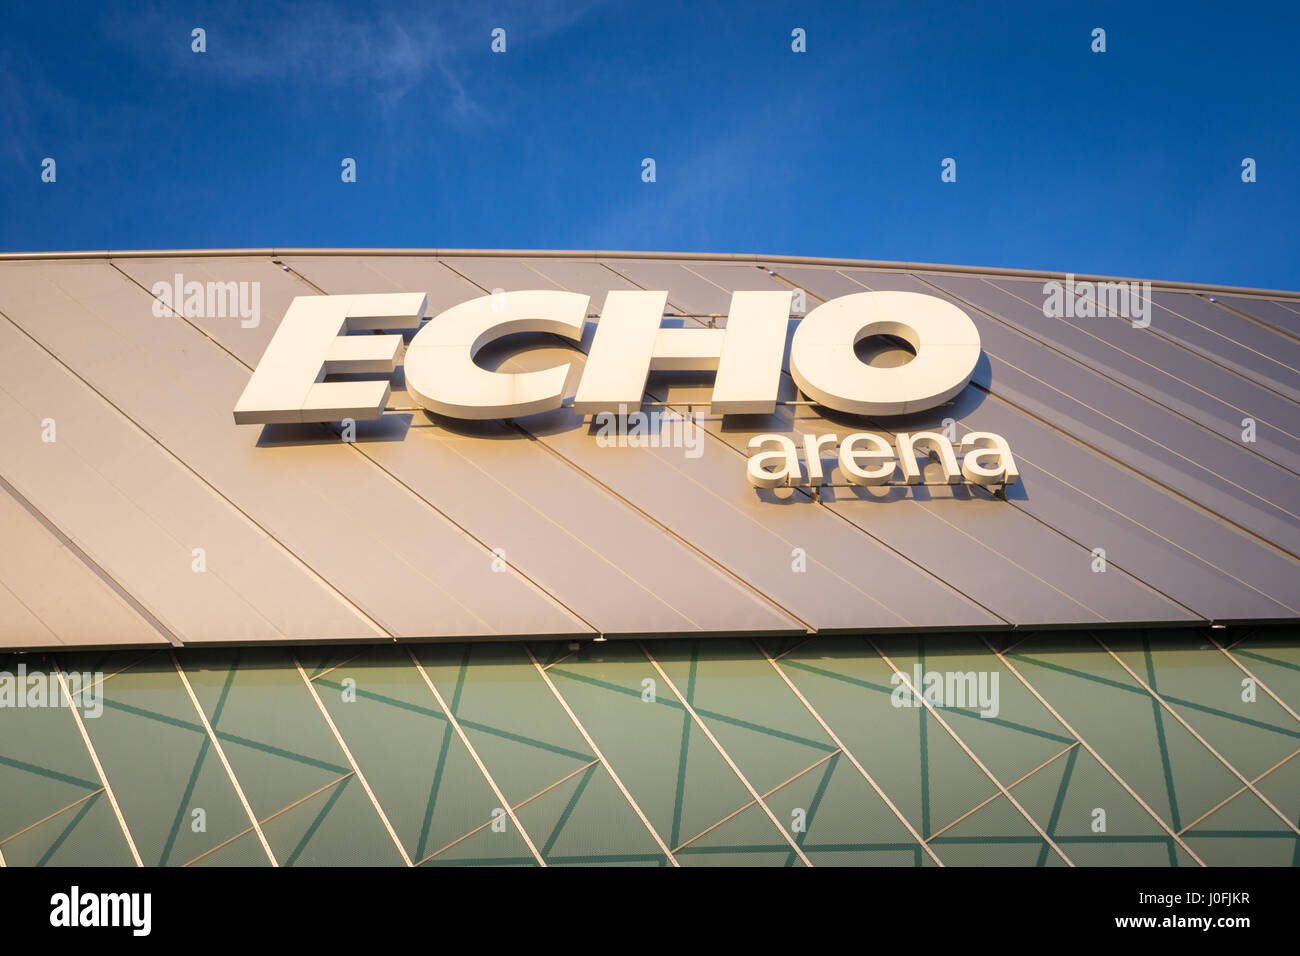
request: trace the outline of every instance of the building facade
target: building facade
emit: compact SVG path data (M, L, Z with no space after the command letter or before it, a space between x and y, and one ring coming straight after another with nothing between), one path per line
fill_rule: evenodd
M524 252L247 250L0 256L0 527L0 856L6 864L781 865L1297 865L1300 846L1300 294L940 266L781 257Z

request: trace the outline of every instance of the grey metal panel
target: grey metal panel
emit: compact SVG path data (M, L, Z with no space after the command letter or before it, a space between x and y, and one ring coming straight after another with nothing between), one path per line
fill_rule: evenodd
M588 261L546 258L542 259L523 259L523 264L545 277L552 283L570 291L588 295L591 299L590 311L597 314L602 309L607 293L612 290L635 290L636 285L595 260Z
M0 548L0 646L11 648L32 648L46 646L81 646L93 644L168 645L166 637L137 612L65 544L4 489L0 487L0 528L4 528L4 546Z
M693 262L683 267L691 272L718 286L727 293L738 291L791 291L792 287L788 283L769 275L767 270L756 265L746 264L742 265L705 262Z
M1116 318L1079 319L1045 318L1034 305L1036 295L1041 299L1041 284L1017 280L992 280L955 276L928 276L932 282L1063 351L1235 443L1240 441L1244 415L1257 421L1257 441L1240 447L1242 451L1263 455L1293 472L1300 472L1300 406L1148 330L1133 327L1129 320Z
M1179 292L1178 304L1187 306L1187 312L1180 313L1238 344L1288 367L1293 371L1293 384L1300 380L1300 341L1295 336L1300 329L1280 330L1252 315L1247 308L1239 307L1240 314L1228 306L1222 297ZM1273 306L1270 314L1277 316L1287 315L1286 310ZM1259 300L1237 299L1243 306ZM1256 311L1272 303L1261 302Z
M1297 365L1292 360L1275 355L1274 343L1280 337L1191 293L1155 292L1150 296L1154 307L1151 328L1158 334L1166 336L1216 363L1275 391L1296 402L1300 402L1300 384L1297 380Z
M444 266L480 288L480 295L499 289L510 291L555 288L561 287L516 259L475 257L449 257L440 261ZM598 308L601 303L593 303L592 306Z
M816 300L806 301L802 312L797 311L798 304L792 299L795 288L788 282L768 274L767 270L749 265L736 265L701 262L691 262L688 267L692 273L719 287L726 295L727 304L717 318L709 320L698 320L702 326L711 321L715 327L726 328L731 294L738 291L771 291L791 293L791 320L787 330L787 348L782 370L788 374L788 339L792 335L800 317L818 304Z
M959 589L1020 626L1083 624L1092 616L1110 623L1192 621L1198 616L1119 567L1105 575L1090 573L1091 551L1007 502L985 498L986 491L972 490L968 499L940 494L919 503L929 522L909 518L888 536L872 501L857 501L841 506L846 514ZM966 540L980 544L980 552L966 544Z
M175 276L179 274L185 282L236 282L259 283L260 315L281 317L291 301L279 284L268 281L280 272L280 268L265 258L223 258L219 259L195 257L178 259L131 259L113 260L112 267L124 273L147 290L152 290L156 281L174 285ZM242 319L199 316L187 320L211 336L225 332L225 346L246 363L256 363L264 352L274 332L277 323L258 321L256 325L245 326ZM183 314L181 303L172 303L175 314Z
M1291 511L1300 501L1300 478L1243 449L1241 445L1211 433L1054 351L1043 348L1030 337L966 305L966 310L979 329L989 371L975 373L977 382L1090 445L1295 555L1300 555L1300 516ZM935 287L906 276L894 277L872 276L872 287L935 293Z
M730 306L730 293L692 271L686 265L672 262L616 259L604 261L607 266L644 289L667 290L670 309L686 314L726 316Z
M4 635L3 646L14 649L31 649L57 646L61 644L60 638L7 587L0 578L0 635Z
M110 569L114 578L174 634L198 639L226 637L238 640L275 638L275 632L216 573L204 577L191 571L192 548L157 525L145 507L128 497L81 459L69 438L43 446L40 441L41 419L3 393L0 397L0 425L7 435L18 436L8 447L2 469L6 480L69 539L74 540L95 563Z
M516 572L494 573L491 553L345 443L329 449L303 445L272 431L261 448L255 430L233 428L230 411L250 372L182 320L153 318L148 295L103 263L61 263L53 267L10 262L4 266L38 270L13 286L68 284L95 310L54 322L45 311L20 308L14 318L219 491L393 635L415 637L586 632L584 625Z
M1229 296L1215 296L1215 301L1222 305L1231 307L1280 332L1293 337L1300 334L1300 316L1291 308L1284 304L1264 299ZM1294 355L1294 350L1287 353L1289 365ZM1300 343L1291 339L1289 343L1300 348Z
M740 290L791 291L792 287L753 265L735 265L704 262L691 262L680 266L683 276L695 291L683 293L682 299L700 305L707 302L714 311L697 313L717 316L716 327L725 327L727 314L730 309L730 292ZM526 260L529 266L568 289L590 295L592 312L598 314L609 290L643 288L616 271L624 262L601 263L554 259ZM669 314L694 311L674 302L674 290L669 288ZM698 284L701 279L715 288L711 290Z
M534 441L501 424L456 423L419 414L405 414L399 426L391 421L358 424L359 449L490 547L503 549L507 560L602 633L607 634L737 629L802 629L794 621L726 575ZM375 275L367 291L424 291ZM411 404L398 377L391 402L399 407ZM452 277L450 272L417 279Z
M321 256L287 256L280 260L327 294L362 294L393 289L427 292L428 296L428 315L432 317L452 306L482 295L483 291L458 275L437 259L426 257L385 256L367 257ZM296 295L305 294L298 285L285 284L285 294Z
M1022 473L1021 484L1012 488L1011 502L1090 548L1104 547L1109 565L1118 566L1211 620L1290 617L1300 609L1295 583L1300 579L1300 564L1267 545L1243 534L1220 520L1156 488L1136 474L1096 454L1053 429L1046 428L1001 399L968 388L949 411L964 426L999 432L1010 440ZM903 429L911 424L905 418L896 426Z
M844 295L857 293L863 291L863 287L831 267L787 266L778 264L774 267L778 275L823 301ZM809 312L816 303L809 301Z
M1009 439L1023 474L1021 487L1013 489L1012 502L1086 547L1106 546L1111 562L1206 618L1240 619L1290 616L1296 613L1295 585L1300 564L1269 546L1243 534L1221 520L1151 484L1131 470L1089 450L1071 437L1019 411L1011 404L968 387L945 413L966 427L998 432ZM901 430L931 424L924 415L889 420L890 427Z
M378 444L370 449L380 463L403 475L419 494L444 503L447 512L492 546L502 548L508 560L604 634L742 630L802 630L798 622L781 613L761 597L725 575L544 448L515 431L500 426L460 436L440 426L413 427L404 441Z
M332 607L333 601L298 569L287 565L277 588L263 575L271 545L230 508L6 320L0 320L0 416L9 437L0 465L5 478L56 527L110 573L120 585L181 640L228 640L297 639L368 636L357 617ZM75 302L66 311L50 303L41 309L48 323L79 323ZM42 421L53 418L57 441L42 441ZM193 548L203 547L207 571L195 574Z

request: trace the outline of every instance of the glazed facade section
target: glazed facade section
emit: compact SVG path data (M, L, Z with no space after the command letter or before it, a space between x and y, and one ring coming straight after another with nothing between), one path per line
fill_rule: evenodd
M1295 628L1053 634L841 637L584 642L576 652L559 642L120 651L22 655L27 671L100 674L103 681L68 705L0 710L0 858L9 865L568 865L1273 865L1300 862L1300 655ZM971 699L908 704L897 675L973 675Z

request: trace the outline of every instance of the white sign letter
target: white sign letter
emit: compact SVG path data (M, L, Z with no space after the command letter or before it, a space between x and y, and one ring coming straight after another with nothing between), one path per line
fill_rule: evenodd
M406 352L405 371L407 389L420 405L436 413L460 419L477 420L517 417L561 408L569 364L527 373L490 372L473 361L484 346L506 335L523 332L548 332L576 342L581 338L590 296L569 292L540 290L507 292L480 297L453 307L431 320L415 337Z
M344 330L417 329L427 305L424 293L399 293L395 294L304 296L294 298L233 411L236 424L255 424L335 421L343 419L378 420L391 391L388 381L322 382L327 374L341 372L391 372L395 367L402 343L400 335L343 336Z
M800 322L792 341L790 371L798 387L810 398L831 409L859 415L893 415L929 409L944 403L965 388L981 355L979 332L964 310L936 296L899 291L873 291L842 296L818 306ZM911 344L916 357L901 366L891 368L871 367L859 360L852 347L860 340L878 334L898 336Z
M660 328L667 292L609 291L573 406L581 415L618 410L619 406L639 410L649 372L655 369L688 370L717 370L710 408L717 414L772 413L775 409L791 301L791 292L734 291L726 329Z

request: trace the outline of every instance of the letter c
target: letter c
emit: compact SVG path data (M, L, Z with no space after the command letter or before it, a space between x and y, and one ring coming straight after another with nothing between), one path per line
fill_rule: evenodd
M433 412L460 419L477 420L517 417L561 408L569 363L533 372L514 373L492 372L476 364L474 358L485 345L508 334L523 332L550 332L572 341L580 341L590 296L570 292L544 290L509 292L485 296L452 307L428 322L411 341L404 360L407 389L419 404Z

